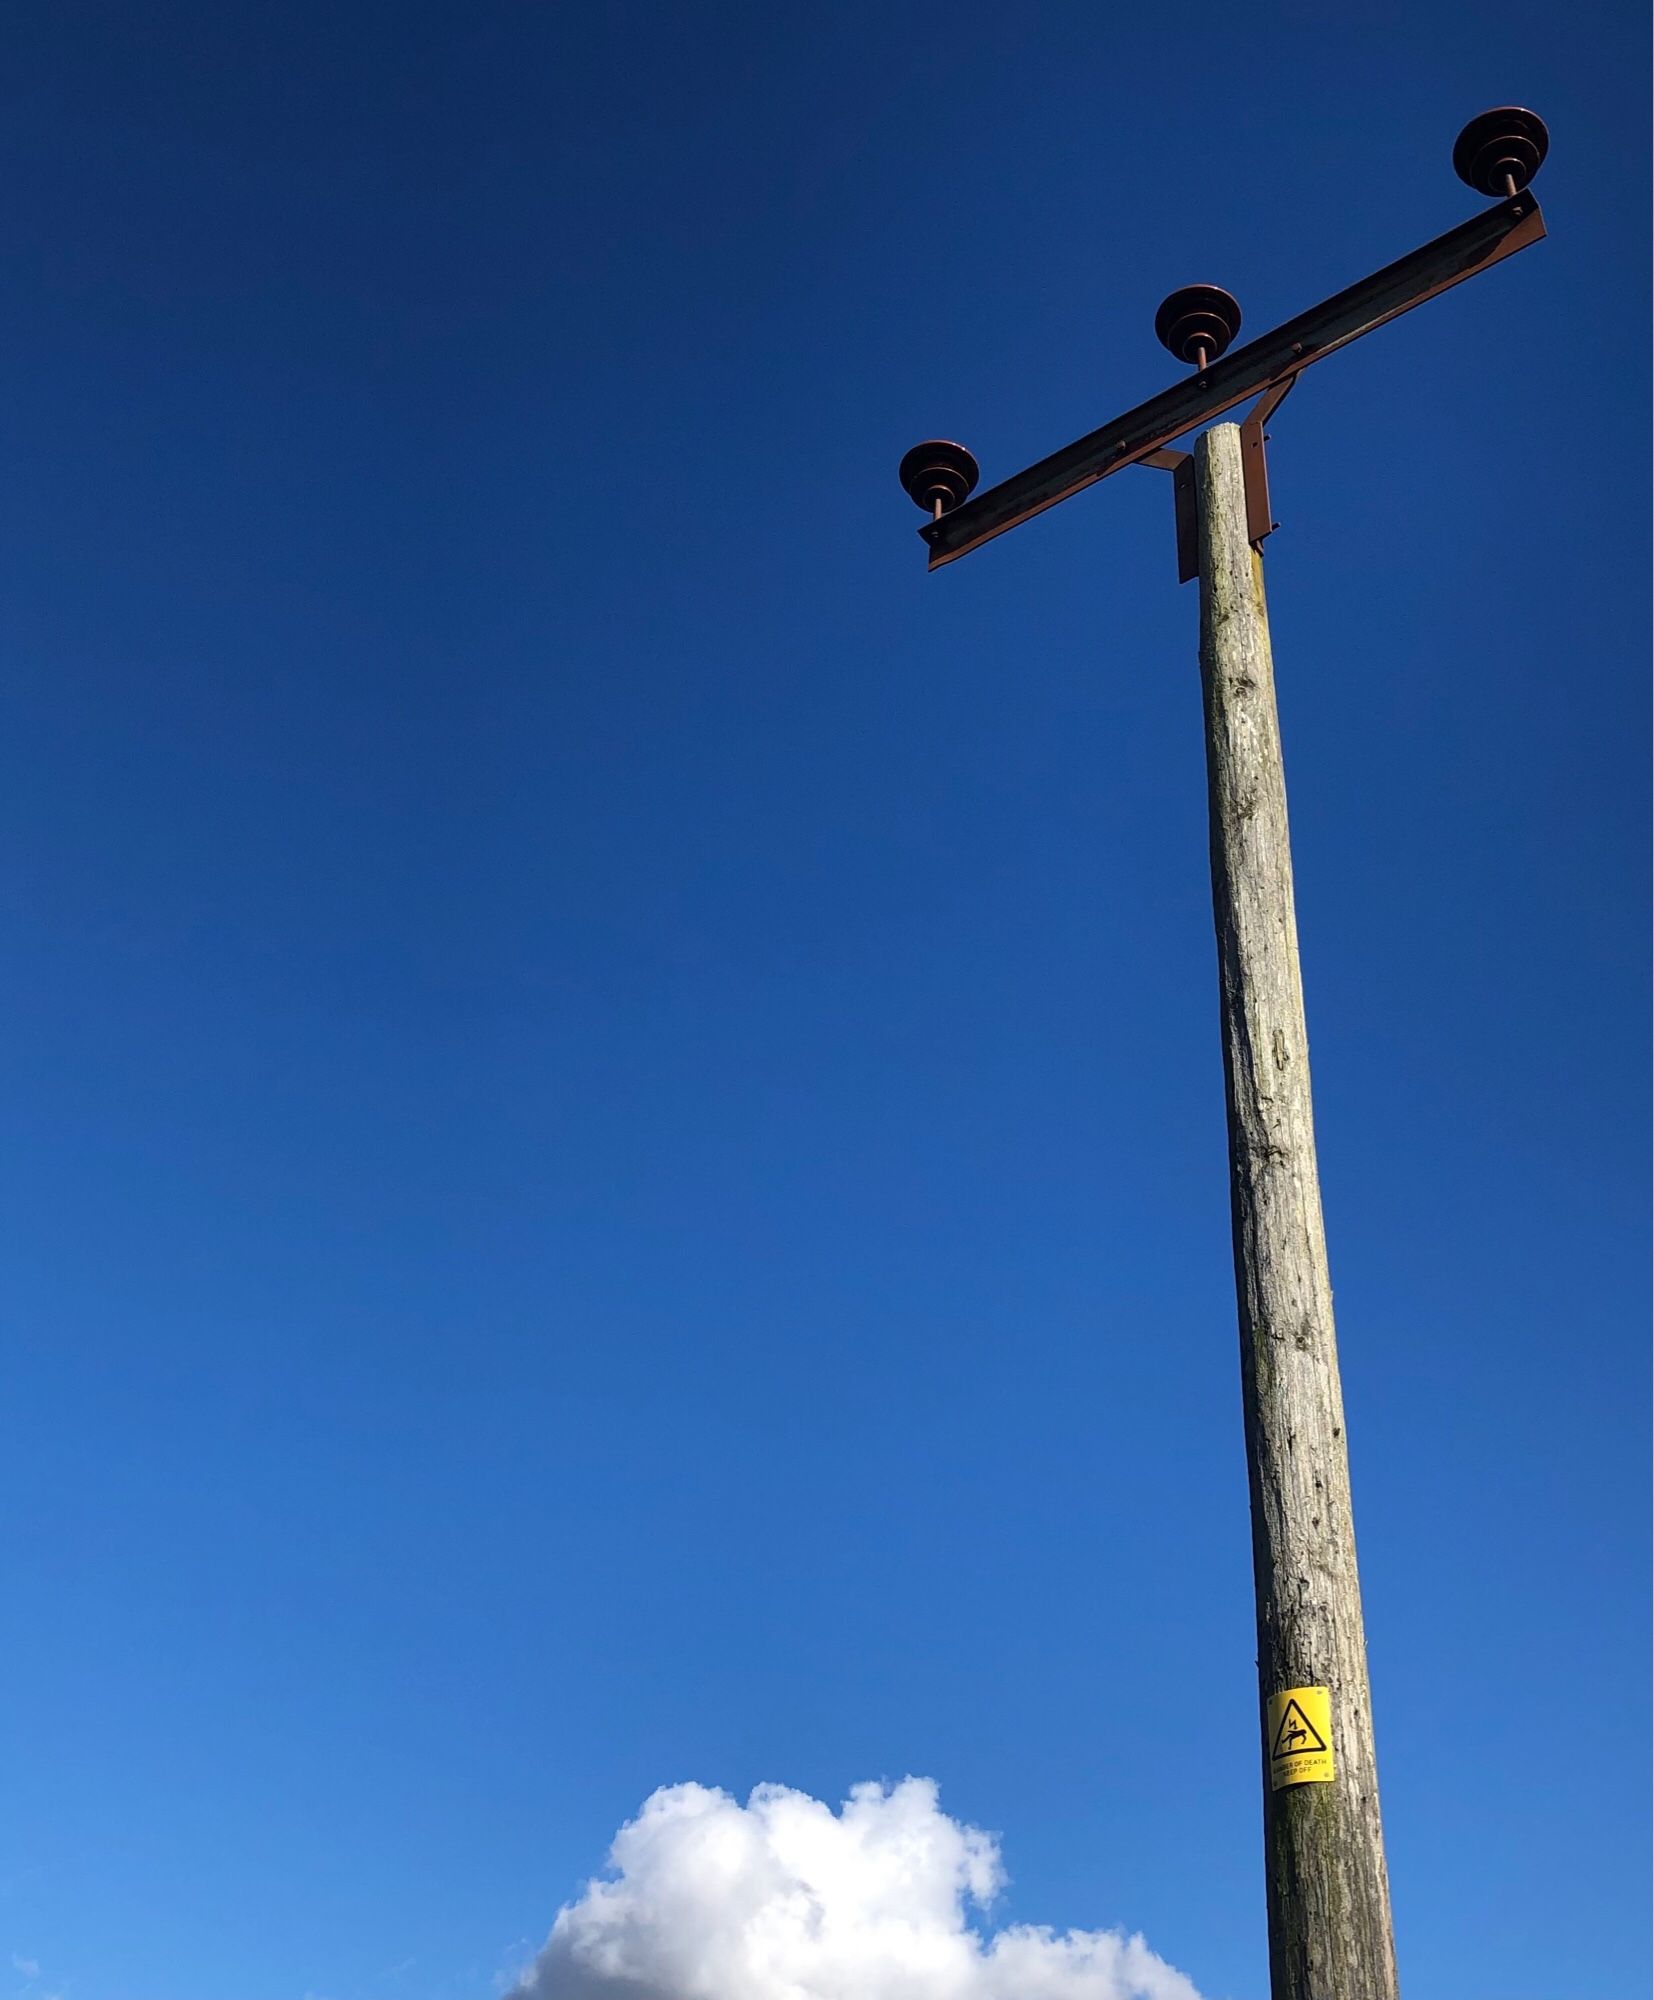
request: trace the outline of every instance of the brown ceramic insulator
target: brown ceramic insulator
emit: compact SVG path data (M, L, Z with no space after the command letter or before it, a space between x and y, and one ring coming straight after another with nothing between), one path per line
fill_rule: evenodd
M899 481L915 503L927 513L947 512L961 503L977 485L980 475L976 459L966 448L949 440L927 440L907 451L899 467Z
M1475 190L1487 196L1508 196L1528 186L1548 152L1548 130L1538 114L1520 107L1508 106L1489 110L1472 119L1461 132L1453 149L1453 165L1458 176Z
M1202 369L1222 354L1232 341L1241 324L1241 308L1232 295L1221 288L1209 285L1193 285L1177 290L1162 303L1155 317L1155 335L1178 359Z

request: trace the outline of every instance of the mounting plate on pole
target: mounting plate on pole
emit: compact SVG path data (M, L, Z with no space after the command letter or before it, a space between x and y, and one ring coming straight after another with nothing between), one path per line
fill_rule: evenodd
M1272 516L1268 481L1265 425L1293 387L1298 377L1292 375L1266 392L1242 421L1241 429L1249 540L1255 548L1278 526Z
M1264 393L1240 424L1249 541L1255 548L1280 525L1273 520L1269 492L1264 426L1298 379L1294 374ZM1187 452L1162 447L1141 457L1136 463L1173 474L1174 506L1180 583L1196 580L1199 568L1193 457Z
M1148 454L1137 462L1142 465L1171 472L1173 479L1174 511L1180 584L1193 580L1198 576L1198 528L1193 455L1188 452L1163 448Z

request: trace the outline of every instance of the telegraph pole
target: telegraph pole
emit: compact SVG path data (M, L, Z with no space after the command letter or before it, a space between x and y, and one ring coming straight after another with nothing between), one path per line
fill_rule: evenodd
M1245 1430L1253 1537L1271 2000L1397 2000L1398 1990L1331 1290L1319 1190L1284 779L1260 545L1272 530L1263 428L1305 367L1542 237L1544 221L1527 188L1549 145L1544 123L1531 111L1503 106L1466 125L1454 149L1455 171L1496 206L1231 354L1241 309L1217 286L1189 286L1162 303L1156 333L1196 374L973 499L977 462L961 445L932 439L902 459L901 484L930 517L922 531L934 570L1131 463L1173 473L1180 579L1199 579L1200 647ZM1172 442L1251 397L1257 398L1243 423L1214 423L1187 454Z
M1200 656L1207 748L1211 858L1228 1122L1233 1234L1254 1551L1272 1995L1280 2000L1396 2000L1397 1984L1331 1293L1319 1189L1284 778L1261 556L1248 541L1242 431L1221 423L1202 435L1193 456L1199 538ZM1317 1757L1310 1740L1324 1728L1306 1693L1271 1717L1272 1700L1286 1690L1326 1689L1330 1782L1293 1782Z

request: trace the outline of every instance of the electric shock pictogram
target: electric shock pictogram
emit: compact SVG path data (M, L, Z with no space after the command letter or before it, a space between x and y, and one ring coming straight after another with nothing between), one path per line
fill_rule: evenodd
M1271 1698L1268 1705L1266 1739L1269 1744L1270 1785L1274 1791L1297 1783L1330 1782L1334 1776L1330 1690L1322 1686L1288 1690Z

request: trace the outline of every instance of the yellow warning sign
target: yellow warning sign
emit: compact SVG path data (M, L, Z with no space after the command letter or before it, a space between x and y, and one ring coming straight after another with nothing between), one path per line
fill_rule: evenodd
M1270 1783L1273 1790L1300 1783L1325 1783L1334 1780L1330 1689L1323 1687L1305 1687L1286 1691L1269 1699L1267 1714Z

